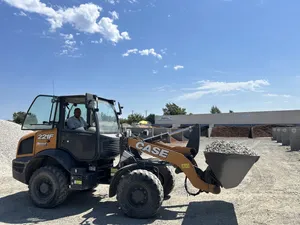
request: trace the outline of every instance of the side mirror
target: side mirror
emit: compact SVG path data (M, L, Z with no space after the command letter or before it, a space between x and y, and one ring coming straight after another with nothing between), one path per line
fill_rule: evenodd
M123 105L122 107L118 101L118 105L119 111L117 114L120 115L122 114Z
M94 100L89 100L87 106L88 109L92 109L93 110L97 109L97 102Z

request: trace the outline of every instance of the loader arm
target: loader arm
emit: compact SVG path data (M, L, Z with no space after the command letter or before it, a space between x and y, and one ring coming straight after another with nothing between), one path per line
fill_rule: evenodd
M189 153L193 149L186 147L172 147L159 143L149 143L145 142L141 139L128 138L128 147L132 148L164 161L168 162L173 165L181 169L185 174L195 188L203 191L208 192L215 194L219 194L221 190L219 186L207 183L202 180L197 172L197 171L201 171L197 166L194 160L190 160L185 156L191 155Z

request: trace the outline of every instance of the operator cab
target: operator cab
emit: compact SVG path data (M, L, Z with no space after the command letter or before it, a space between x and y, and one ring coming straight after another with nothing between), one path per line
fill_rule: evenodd
M22 130L30 130L49 133L53 134L55 144L49 141L48 146L54 146L58 149L67 151L78 161L87 161L108 160L113 159L120 154L120 144L121 130L118 117L121 113L122 108L119 103L119 112L116 112L115 107L115 101L98 97L98 96L90 94L85 95L59 96L41 95L37 96L31 105L27 113L23 124L22 125ZM88 125L86 129L82 128L76 129L70 129L67 124L68 119L74 115L74 111L77 107L81 110L81 116ZM46 148L47 146L42 146Z

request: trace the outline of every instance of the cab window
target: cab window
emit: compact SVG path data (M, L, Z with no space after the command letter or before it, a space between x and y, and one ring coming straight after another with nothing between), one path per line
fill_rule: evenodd
M24 121L22 125L22 130L43 130L52 129L54 125L53 124L53 118L55 118L56 108L57 102L53 96L38 96L34 101L30 107L27 113Z

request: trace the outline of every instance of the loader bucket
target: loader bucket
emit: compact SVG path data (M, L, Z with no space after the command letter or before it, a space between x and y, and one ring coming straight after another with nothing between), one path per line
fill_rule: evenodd
M206 159L206 162L211 169L215 177L225 189L233 188L239 185L247 174L253 165L257 162L260 157L259 156L255 156L235 154L229 154L209 152L203 152Z

